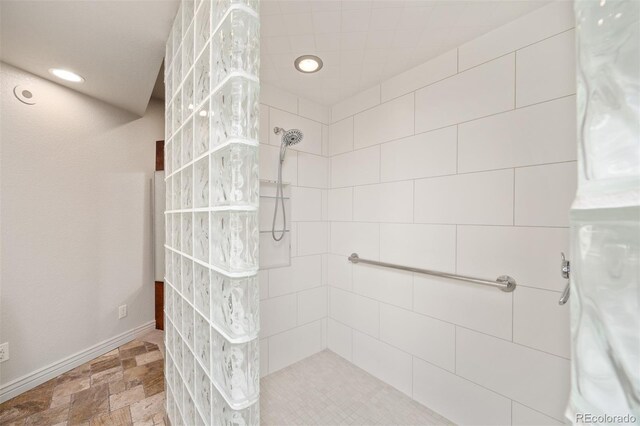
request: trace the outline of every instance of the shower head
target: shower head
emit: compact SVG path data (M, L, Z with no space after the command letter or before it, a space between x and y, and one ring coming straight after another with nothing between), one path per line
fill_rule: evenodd
M289 146L294 145L302 141L303 137L303 133L299 130L295 129L286 130L282 128L276 127L274 129L275 134L282 134L282 144L285 146Z
M282 184L282 173L286 152L289 146L294 145L302 141L303 137L303 133L298 129L292 129L288 130L278 127L274 127L274 133L277 135L282 134L279 157L278 170L278 178L276 188L276 197L271 231L273 239L276 241L280 241L284 238L287 227L286 215L285 208ZM283 222L281 231L276 231L276 217L277 219L279 205L278 200L280 201L280 205L282 208L282 216ZM279 232L280 236L275 235Z

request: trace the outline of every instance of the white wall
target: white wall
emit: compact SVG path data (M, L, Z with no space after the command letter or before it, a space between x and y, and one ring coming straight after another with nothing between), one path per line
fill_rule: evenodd
M0 328L0 342L10 342L11 359L0 365L0 383L4 385L103 341L150 322L154 317L154 291L151 234L152 230L151 185L155 162L155 141L164 138L163 102L152 100L145 115L141 118L7 65L1 64L1 117L0 137L2 145L1 173L2 259L1 269L2 289ZM37 95L37 105L28 106L18 101L11 92L16 84L25 85ZM128 317L118 321L118 305L128 304Z
M281 136L273 134L273 128L277 126L287 129L298 128L304 133L303 141L287 150L283 171L283 182L288 183L291 193L291 213L287 218L291 232L291 265L286 267L262 269L259 274L261 297L261 375L267 375L326 348L327 282L326 264L328 245L328 225L326 213L329 161L327 157L329 109L271 86L261 84L260 169L261 179L273 181L277 179L278 156ZM268 257L277 250L270 233L274 198L268 203L262 198L260 207L261 223L261 258ZM282 216L279 212L277 228L281 230Z
M575 79L573 14L571 1L551 4L332 107L330 128L331 186L328 195L328 218L330 223L328 348L458 424L553 424L562 419L569 388L570 365L568 307L556 303L565 284L559 272L560 251L568 252L568 212L576 187ZM376 267L349 264L346 256L357 251L360 257L493 279L502 274L512 275L519 284L514 293L504 293L496 289Z

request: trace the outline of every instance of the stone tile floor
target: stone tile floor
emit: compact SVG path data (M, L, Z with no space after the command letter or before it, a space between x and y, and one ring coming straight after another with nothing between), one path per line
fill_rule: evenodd
M47 425L138 425L164 425L165 403L164 380L164 360L162 340L162 332L154 331L140 339L128 343L53 379L0 405L0 425L6 426Z
M261 382L261 425L449 425L454 423L416 402L409 397L332 352L325 350L297 363L263 378Z
M0 405L0 426L52 425L63 426L80 425L93 426L164 425L165 401L163 369L164 357L163 332L154 331L53 379ZM447 425L451 422L330 351L326 350L261 379L261 425Z

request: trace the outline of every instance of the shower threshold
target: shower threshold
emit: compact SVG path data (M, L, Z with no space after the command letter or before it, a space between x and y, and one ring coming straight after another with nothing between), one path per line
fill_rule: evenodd
M448 425L453 423L394 388L378 379L329 350L324 350L288 367L262 378L261 384L260 412L262 425Z

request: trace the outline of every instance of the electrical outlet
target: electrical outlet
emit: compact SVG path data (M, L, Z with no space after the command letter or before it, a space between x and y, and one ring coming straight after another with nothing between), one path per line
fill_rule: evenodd
M127 306L126 304L124 305L119 306L118 313L118 318L121 319L127 316Z
M9 360L9 344L10 343L6 342L0 345L0 362L3 362Z

